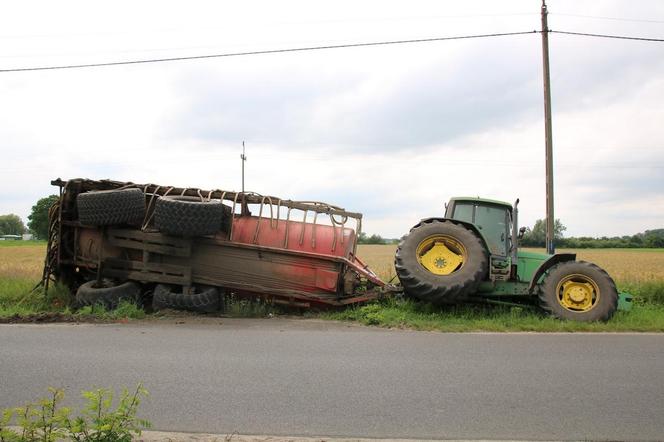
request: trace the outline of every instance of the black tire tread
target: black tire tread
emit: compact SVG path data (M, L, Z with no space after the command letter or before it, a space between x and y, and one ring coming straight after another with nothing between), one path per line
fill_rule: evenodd
M158 284L153 291L153 301L152 305L155 310L168 309L185 310L197 312L211 313L220 311L222 307L221 297L219 291L216 287L201 287L197 293L187 294L176 292L171 286L164 284Z
M110 280L104 279L104 286L95 288L96 280L87 281L78 288L75 297L76 302L79 306L94 305L101 304L108 309L115 309L124 300L138 303L140 299L141 288L137 283L130 281L118 284L114 284Z
M79 220L83 225L100 226L125 224L134 225L140 225L145 215L145 197L142 190L133 188L135 189L118 189L102 191L93 191L77 194L77 200L78 214Z
M220 200L202 201L197 197L174 196L165 196L158 199L155 206L154 219L155 227L164 233L181 236L199 236L216 234L222 227L222 221L224 217L224 206Z
M436 304L447 304L459 301L476 291L479 285L484 279L488 270L488 260L486 251L480 239L471 231L462 226L449 221L433 220L428 220L413 227L400 243L395 254L395 269L406 294L424 301ZM464 244L469 254L469 260L473 270L471 274L463 279L454 278L443 283L434 276L430 276L418 270L420 266L415 257L414 250L419 242L416 238L425 229L434 232L441 229L446 231L440 233L450 234Z

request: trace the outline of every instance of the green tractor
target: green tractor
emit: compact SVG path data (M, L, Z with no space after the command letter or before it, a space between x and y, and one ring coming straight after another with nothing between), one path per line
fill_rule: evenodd
M518 199L513 206L506 202L477 198L460 197L450 199L443 218L426 218L415 225L399 244L395 257L396 271L406 295L436 304L444 304L473 301L500 303L536 303L547 313L558 318L582 321L607 321L619 307L627 309L631 300L626 294L619 295L614 281L604 270L592 263L576 260L576 254L562 253L553 255L518 250L518 241L526 230L518 228Z

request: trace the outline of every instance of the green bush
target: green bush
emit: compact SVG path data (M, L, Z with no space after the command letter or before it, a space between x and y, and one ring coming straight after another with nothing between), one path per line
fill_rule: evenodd
M642 305L657 305L661 306L664 305L664 282L660 281L644 281L637 283L626 283L620 284L619 288L621 291L625 291L633 295L635 303Z
M24 406L4 410L0 419L0 442L53 442L61 440L69 440L79 442L131 442L135 436L140 436L143 429L151 427L150 422L136 417L141 398L149 393L139 384L131 395L126 389L121 393L117 406L113 407L113 392L108 389L98 389L82 392L82 396L87 400L78 417L71 418L71 409L60 405L64 397L64 390L49 388L50 396Z

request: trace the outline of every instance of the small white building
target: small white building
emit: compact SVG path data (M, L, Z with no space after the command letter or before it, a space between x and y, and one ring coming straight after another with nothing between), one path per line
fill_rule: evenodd
M22 239L21 235L14 235L9 234L5 235L0 235L0 240L4 240L8 241L15 240L20 240Z

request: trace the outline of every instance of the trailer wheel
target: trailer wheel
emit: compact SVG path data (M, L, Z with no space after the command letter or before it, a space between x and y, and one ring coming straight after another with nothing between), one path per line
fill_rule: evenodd
M589 322L594 321L606 321L611 318L617 309L618 297L617 289L613 280L604 270L592 263L581 261L572 261L558 264L552 267L544 278L539 291L539 299L541 308L549 314L558 318Z
M413 228L398 246L395 257L395 268L406 295L437 304L443 304L457 301L475 292L479 284L485 279L488 269L487 253L480 239L471 231L460 225L447 221L430 220Z
M201 201L198 197L176 196L164 196L157 200L154 213L155 227L161 231L168 234L183 236L196 236L213 234L221 229L224 210L224 206L220 200Z
M77 203L79 220L83 225L100 226L123 224L138 225L143 221L145 213L145 197L143 193L140 189L113 189L115 190L97 191L93 191L77 194Z
M75 297L77 304L81 306L101 304L108 309L114 309L124 300L138 303L140 299L141 288L136 282L128 281L120 284L111 279L103 278L99 287L96 286L96 280L89 281L81 285L78 289Z
M223 303L222 298L218 289L210 286L194 286L194 293L182 293L182 289L177 289L165 284L158 284L153 291L153 308L157 310L169 308L172 309L211 313L217 312L223 310Z

